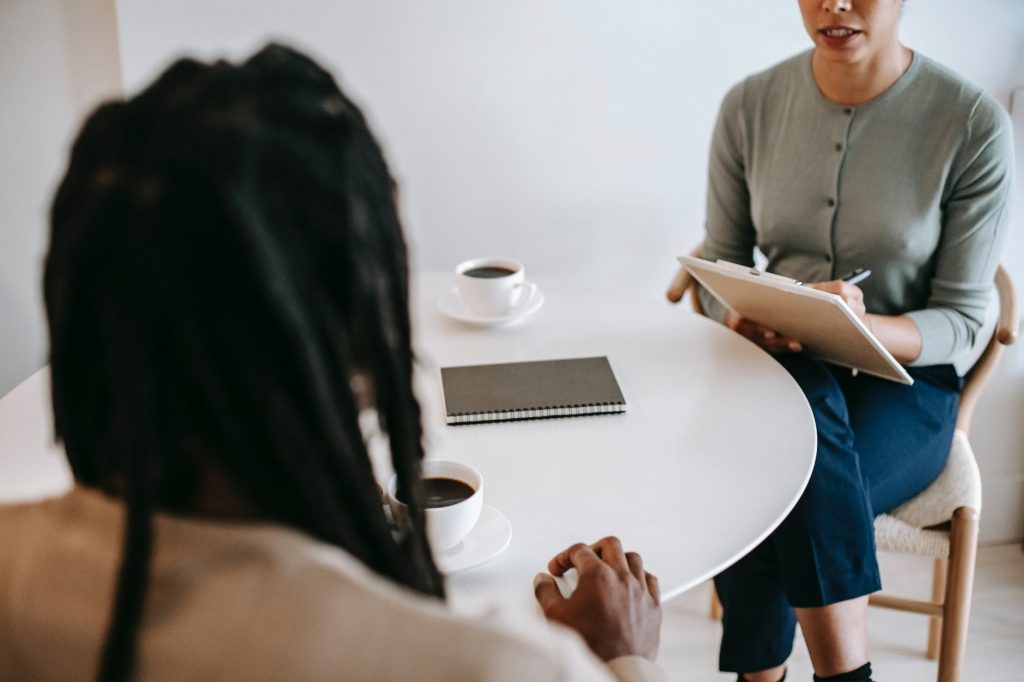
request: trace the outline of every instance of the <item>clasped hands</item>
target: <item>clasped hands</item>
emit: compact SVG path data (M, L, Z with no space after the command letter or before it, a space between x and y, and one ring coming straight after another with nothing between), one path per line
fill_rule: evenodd
M769 353L800 352L803 348L798 341L729 311L724 321L725 325L758 345ZM837 295L842 298L849 308L871 329L864 303L863 292L859 286L840 280L808 283L802 286Z

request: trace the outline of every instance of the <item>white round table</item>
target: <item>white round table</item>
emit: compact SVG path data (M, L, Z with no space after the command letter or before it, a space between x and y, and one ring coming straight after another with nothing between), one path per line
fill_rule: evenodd
M611 533L620 536L626 549L641 552L647 569L659 577L664 599L673 597L706 580L748 552L779 524L801 495L815 461L816 439L813 417L802 391L782 367L754 344L683 306L671 306L658 291L645 299L547 279L536 280L545 296L545 306L515 327L475 328L441 315L436 304L439 294L454 284L452 275L432 274L417 277L413 305L422 377L420 392L429 457L463 460L476 466L485 478L485 501L509 516L514 534L508 550L489 563L449 579L449 595L455 607L470 608L501 596L515 602L532 598L532 578L558 552L577 541L591 542ZM607 355L629 407L624 415L452 426L445 425L438 367Z
M505 514L513 525L510 547L488 563L450 578L449 595L455 608L472 611L496 601L533 604L531 579L558 552L577 541L591 542L611 533L619 536L627 549L642 553L647 570L658 575L666 599L692 588L741 557L776 527L802 493L814 462L816 440L813 418L803 394L785 370L756 346L683 306L671 306L655 293L646 299L545 279L536 280L547 299L539 312L515 326L482 329L444 317L435 306L439 294L453 283L450 275L428 274L415 278L413 303L421 398L428 457L463 460L476 466L485 478L485 501ZM591 356L607 355L629 407L625 414L590 417L457 426L445 425L438 367L445 366ZM61 493L72 482L61 448L53 445L47 369L39 371L0 400L0 502L38 498Z

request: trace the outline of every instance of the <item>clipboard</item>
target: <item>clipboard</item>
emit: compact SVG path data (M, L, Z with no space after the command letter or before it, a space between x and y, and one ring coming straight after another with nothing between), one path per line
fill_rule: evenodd
M741 316L799 341L805 350L828 362L903 384L912 385L914 380L873 335L840 296L802 286L796 280L720 260L713 262L689 256L681 256L677 259L685 266L696 280L730 310Z

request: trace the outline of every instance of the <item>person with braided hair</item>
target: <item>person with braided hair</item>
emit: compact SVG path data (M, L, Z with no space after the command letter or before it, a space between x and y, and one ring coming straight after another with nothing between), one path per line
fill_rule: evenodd
M549 619L463 618L445 608L445 584L431 556L417 486L423 452L419 406L413 393L407 257L388 167L361 113L322 68L293 49L271 44L241 64L179 60L136 97L101 106L83 125L53 204L44 282L56 433L64 444L77 485L61 499L0 507L0 680L546 680L655 680L660 612L656 579L613 538L571 547L551 562L553 573L576 567L582 576L572 598L562 599L550 575L537 576L536 595ZM372 414L389 443L392 466L410 496L411 528L399 534L385 517L359 417Z

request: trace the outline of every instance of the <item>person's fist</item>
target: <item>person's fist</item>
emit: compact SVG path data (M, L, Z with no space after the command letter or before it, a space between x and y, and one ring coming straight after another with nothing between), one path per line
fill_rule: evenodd
M549 562L549 574L538 574L534 580L535 595L546 617L575 629L596 655L606 661L625 655L639 655L654 660L658 650L661 622L660 591L656 577L645 571L640 554L624 552L619 538L607 537L591 545L578 543L561 552ZM567 598L563 597L553 577L563 575L574 567L579 575L576 590Z

